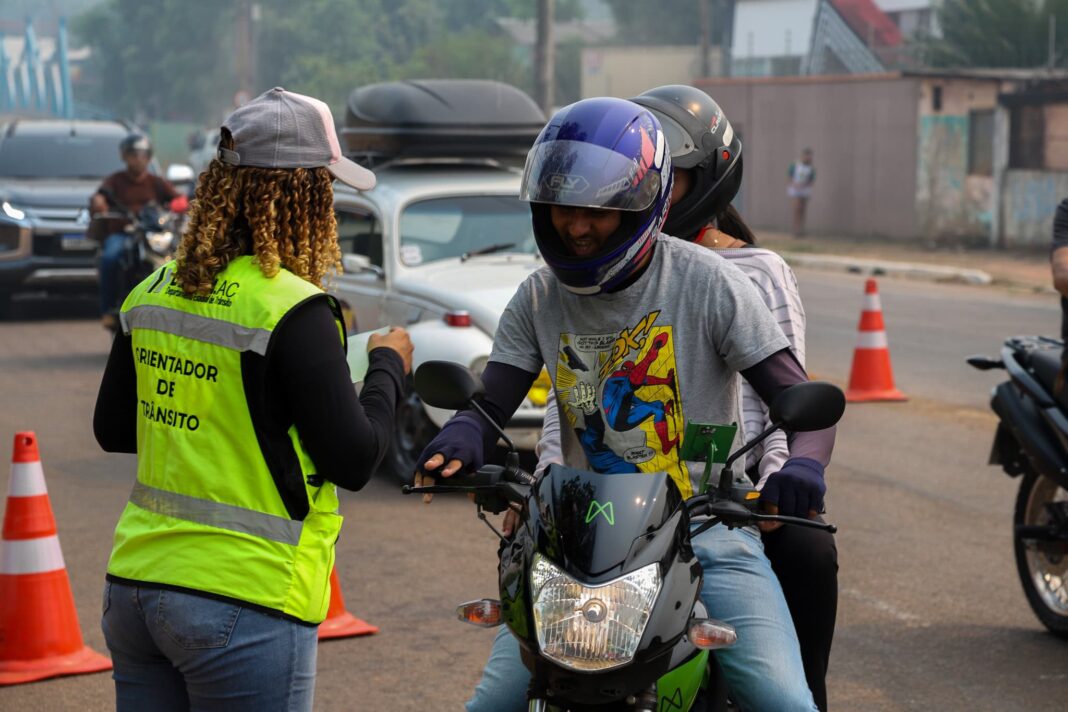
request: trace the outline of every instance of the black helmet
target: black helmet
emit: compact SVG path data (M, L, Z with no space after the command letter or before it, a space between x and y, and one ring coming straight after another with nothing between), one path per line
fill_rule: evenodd
M666 85L648 91L630 100L651 110L662 124L675 168L692 169L693 185L689 192L672 205L663 227L664 233L688 240L696 239L704 226L725 210L739 189L742 175L742 144L721 108L706 92L691 86L681 85Z
M145 152L151 157L153 151L151 143L147 137L142 134L132 133L123 138L120 144L120 154L124 156L130 153L140 151Z

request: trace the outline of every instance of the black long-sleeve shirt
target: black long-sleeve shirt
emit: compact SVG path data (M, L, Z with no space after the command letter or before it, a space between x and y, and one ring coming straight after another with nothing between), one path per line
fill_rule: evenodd
M356 491L366 484L391 444L396 404L405 386L401 356L390 348L377 348L369 354L369 366L359 398L355 394L333 313L326 298L316 298L297 307L277 326L265 357L245 351L241 364L245 393L261 450L292 516L300 520L308 511L303 479L287 433L295 425L319 475L341 487ZM94 415L94 431L98 442L105 451L135 453L137 412L136 375L130 337L120 333L115 339L102 380Z
M482 375L486 394L480 402L484 410L498 423L506 423L521 403L537 375L508 364L490 361ZM807 381L808 376L789 349L784 349L741 372L764 402L770 404L780 392L793 385ZM792 457L810 458L825 467L830 463L835 438L836 426L822 430L807 432L788 432L789 451ZM483 452L491 452L498 436L481 415L473 411L461 411L462 417L480 426L484 438Z

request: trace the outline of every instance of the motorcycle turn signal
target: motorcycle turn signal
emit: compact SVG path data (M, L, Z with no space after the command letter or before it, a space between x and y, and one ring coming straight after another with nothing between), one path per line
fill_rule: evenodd
M500 626L503 622L501 601L493 599L483 599L464 603L457 607L457 616L460 621L480 627L491 628Z
M737 635L733 626L727 623L713 619L696 619L691 622L687 633L690 641L695 647L705 650L711 650L732 646L737 640Z

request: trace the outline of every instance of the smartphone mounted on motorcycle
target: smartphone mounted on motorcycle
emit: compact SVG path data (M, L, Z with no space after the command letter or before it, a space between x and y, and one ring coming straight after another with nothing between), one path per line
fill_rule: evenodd
M687 502L691 515L706 515L712 517L695 531L695 535L721 522L731 528L762 522L779 522L820 529L833 533L838 530L835 526L804 518L781 515L758 514L737 499L730 471L731 465L777 430L782 429L798 432L821 430L835 425L844 414L845 398L840 388L827 382L811 381L792 386L781 392L773 401L769 410L771 425L728 457L724 463L718 485L713 489L690 498ZM684 459L711 462L716 446L712 438L708 453L698 451L703 442L699 437L696 448L688 441L682 455ZM691 424L691 426L710 428L716 427Z
M470 408L482 415L496 431L509 448L504 465L485 465L473 473L459 474L432 486L416 487L405 485L402 489L403 494L473 492L476 504L482 509L498 515L512 504L521 504L535 481L534 477L520 468L518 452L514 444L501 427L487 414L478 401L484 393L484 385L470 370L456 363L444 361L428 361L419 366L414 375L415 390L426 403L434 407L455 410Z

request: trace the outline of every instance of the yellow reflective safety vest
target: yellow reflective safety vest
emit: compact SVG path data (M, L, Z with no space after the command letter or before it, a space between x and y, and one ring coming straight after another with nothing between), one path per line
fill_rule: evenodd
M293 308L309 299L326 297L322 290L285 270L268 279L250 256L235 259L219 274L212 294L188 296L173 279L174 262L161 268L130 292L119 314L125 332L131 335L137 382L137 425L138 471L133 491L117 525L108 573L119 579L177 587L238 600L277 611L304 622L319 623L325 618L329 602L329 580L334 561L334 547L341 525L336 486L308 476L316 472L294 427L288 432L303 472L310 511L301 522L290 517L261 450L245 396L241 365L243 351L266 355L274 329Z

